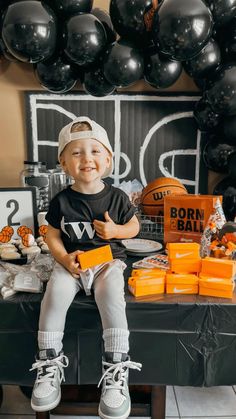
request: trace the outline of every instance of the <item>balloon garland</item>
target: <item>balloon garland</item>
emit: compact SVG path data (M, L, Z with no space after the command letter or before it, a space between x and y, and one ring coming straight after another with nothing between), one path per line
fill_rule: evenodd
M236 0L177 0L134 0L130 3L126 0L111 0L109 13L99 8L93 8L93 0L20 0L1 0L1 20L0 53L6 60L33 63L35 75L42 87L54 93L65 93L72 89L79 79L87 93L99 97L111 94L118 88L130 86L142 78L149 84L157 89L169 87L177 81L183 69L192 77L202 93L202 97L194 109L194 116L200 130L206 133L208 140L203 151L203 158L207 167L214 171L228 174L228 177L215 187L214 193L222 193L224 197L223 205L227 218L232 219L236 216L236 35Z

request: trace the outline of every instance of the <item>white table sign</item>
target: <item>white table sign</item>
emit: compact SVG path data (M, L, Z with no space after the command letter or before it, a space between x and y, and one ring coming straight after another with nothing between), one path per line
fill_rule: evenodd
M0 233L2 228L6 226L11 226L14 230L13 238L18 237L17 230L19 226L24 225L32 229L34 236L37 232L36 227L37 218L36 201L36 194L34 188L21 188L0 188Z

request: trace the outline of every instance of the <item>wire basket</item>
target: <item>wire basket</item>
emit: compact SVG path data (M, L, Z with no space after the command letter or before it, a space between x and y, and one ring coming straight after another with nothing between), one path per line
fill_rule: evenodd
M139 221L141 226L140 231L138 237L145 239L149 239L157 241L163 240L164 238L164 217L162 216L154 216L150 215L138 214Z

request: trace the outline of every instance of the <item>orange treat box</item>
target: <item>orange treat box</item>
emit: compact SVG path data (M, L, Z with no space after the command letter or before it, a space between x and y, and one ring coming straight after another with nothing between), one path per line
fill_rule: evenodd
M133 269L131 273L131 276L134 277L139 277L143 278L150 277L148 278L152 277L156 278L159 277L163 277L164 273L162 269L156 268L152 268L148 269Z
M197 275L191 274L167 274L166 277L166 293L169 294L198 294L198 286L199 280Z
M228 298L232 298L233 294L234 286L234 281L230 278L224 278L214 277L206 275L200 274L199 279L199 294L201 295L219 297Z
M162 277L153 278L149 278L131 277L128 280L128 288L131 293L136 297L150 295L157 294L161 294L165 292L165 274L163 271Z
M197 273L201 271L201 258L199 257L200 258L188 259L184 259L186 258L180 259L175 259L177 258L171 259L170 260L170 270L175 273Z
M167 245L168 255L170 259L192 259L199 258L200 256L200 245L197 243L192 242L194 243L168 243Z
M201 273L209 276L213 276L223 278L232 278L235 276L236 272L236 262L232 260L214 258L212 257L207 257L203 259L202 260L202 268Z
M110 245L106 245L92 250L86 251L85 252L78 255L77 259L80 264L81 269L87 269L103 263L108 262L113 260L113 256L112 254Z

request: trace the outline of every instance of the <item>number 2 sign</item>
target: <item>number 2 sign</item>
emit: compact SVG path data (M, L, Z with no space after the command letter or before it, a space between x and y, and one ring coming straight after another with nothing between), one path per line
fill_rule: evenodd
M34 235L37 233L36 228L37 219L36 200L36 192L34 188L0 188L0 232L4 226L10 226L14 229L14 233L13 237L17 237L17 230L20 225L25 225L33 230Z

